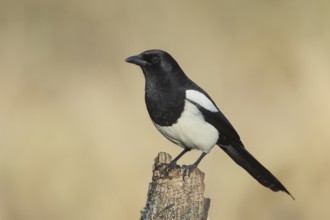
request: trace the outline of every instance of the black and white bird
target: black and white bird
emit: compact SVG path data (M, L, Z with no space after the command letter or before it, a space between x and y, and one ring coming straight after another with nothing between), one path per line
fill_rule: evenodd
M197 167L206 154L216 145L225 151L236 163L242 167L253 177L260 183L274 191L283 191L292 196L280 181L248 152L244 146L238 134L232 125L219 109L209 95L195 83L187 77L174 58L166 52L161 50L147 50L138 55L129 57L125 61L135 64L141 67L145 77L145 100L148 112L156 128L169 140L183 148L183 150L168 166L176 166L176 162L187 152L193 149L197 149L202 151L201 155L195 163L189 166L191 168Z

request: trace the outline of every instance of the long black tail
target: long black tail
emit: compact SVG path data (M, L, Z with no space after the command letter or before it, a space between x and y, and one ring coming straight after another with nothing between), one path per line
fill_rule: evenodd
M242 167L253 177L260 183L266 187L267 187L276 192L279 191L284 191L294 199L294 198L291 194L277 178L260 163L247 151L242 143L232 142L231 144L226 146L218 144L236 163Z

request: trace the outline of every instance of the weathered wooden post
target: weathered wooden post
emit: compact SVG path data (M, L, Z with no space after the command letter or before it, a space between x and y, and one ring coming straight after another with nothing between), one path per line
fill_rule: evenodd
M181 220L185 219L190 220L207 220L208 212L210 205L210 198L204 198L205 185L204 182L204 173L197 168L190 170L188 175L184 167L174 168L167 173L163 171L171 160L171 156L166 153L162 152L155 158L155 162L153 167L152 180L149 186L146 205L141 212L141 220L163 220L167 219L176 220Z

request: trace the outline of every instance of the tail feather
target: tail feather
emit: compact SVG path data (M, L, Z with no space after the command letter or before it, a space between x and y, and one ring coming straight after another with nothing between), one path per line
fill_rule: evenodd
M267 187L276 192L279 191L284 191L294 199L294 198L291 194L277 178L259 162L245 149L243 144L241 143L232 142L230 145L219 145L236 163L242 167L253 177L261 184Z

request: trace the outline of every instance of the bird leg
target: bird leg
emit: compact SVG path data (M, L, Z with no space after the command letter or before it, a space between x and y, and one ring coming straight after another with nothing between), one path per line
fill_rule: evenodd
M185 176L190 175L190 171L193 169L197 168L198 165L201 161L206 155L208 153L203 152L201 155L194 164L188 165L184 165L185 169Z
M183 148L185 149L176 157L167 165L165 170L167 171L165 172L168 172L172 169L176 167L178 167L178 165L176 164L179 159L186 153L192 149L185 147L187 148Z
M199 157L195 163L190 166L193 166L195 169L201 161L206 155L208 153L202 152L201 156Z

